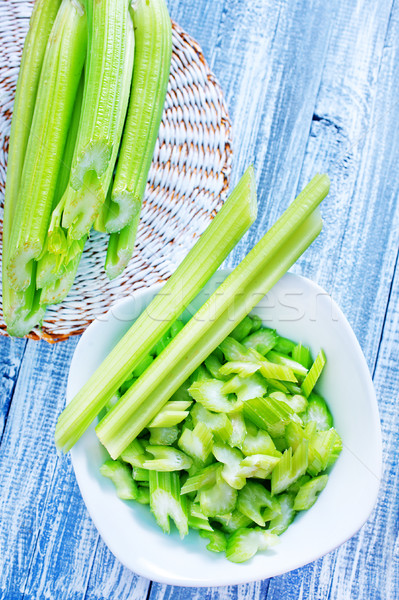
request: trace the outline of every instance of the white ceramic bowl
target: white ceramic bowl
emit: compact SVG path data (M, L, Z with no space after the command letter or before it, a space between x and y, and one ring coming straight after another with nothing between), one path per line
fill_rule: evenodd
M319 390L325 396L332 411L335 425L343 440L343 451L331 472L328 484L315 505L308 511L297 516L294 522L280 538L280 544L268 552L260 553L247 563L237 565L227 561L225 557L205 550L206 541L193 531L182 542L177 533L164 535L156 524L147 507L119 500L110 481L100 475L99 469L106 456L91 427L71 451L72 462L84 501L100 534L114 555L127 567L138 574L161 583L186 586L213 586L238 584L275 576L302 566L328 553L355 534L367 519L376 501L381 476L381 438L379 417L375 394L367 366L359 345L345 317L331 298L319 287L307 279L288 273L259 304L253 312L259 315L266 326L276 328L279 333L310 346L314 356L321 347L325 350L328 362L319 384ZM161 287L156 286L138 292L112 309L108 314L92 324L83 335L77 347L71 364L66 401L71 399ZM228 271L219 271L206 286L194 303L197 308L226 276Z

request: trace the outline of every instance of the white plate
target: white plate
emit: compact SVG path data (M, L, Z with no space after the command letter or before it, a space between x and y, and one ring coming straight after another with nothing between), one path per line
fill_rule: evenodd
M367 519L376 501L381 475L381 432L376 397L368 369L359 345L345 317L331 298L319 287L303 277L288 273L259 304L253 312L259 315L266 326L276 328L280 334L310 346L314 355L323 347L328 361L318 387L327 400L332 411L335 425L343 440L344 448L330 475L328 483L316 504L308 511L297 516L294 522L280 538L280 544L268 552L260 553L247 563L237 565L227 561L225 557L205 550L207 541L192 531L182 542L175 531L169 536L162 533L146 506L121 501L116 495L112 483L100 475L99 470L107 455L95 436L93 424L71 451L72 461L84 502L102 538L116 557L129 569L149 579L168 584L187 586L213 586L238 584L275 576L300 567L328 553L355 534ZM69 402L160 288L156 286L136 293L122 302L86 330L77 346L71 365L66 398ZM228 271L218 271L194 302L197 308L227 275Z

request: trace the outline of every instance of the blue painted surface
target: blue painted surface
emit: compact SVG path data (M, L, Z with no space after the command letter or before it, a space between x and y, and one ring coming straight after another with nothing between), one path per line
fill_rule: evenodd
M399 370L399 274L397 265L399 233L399 125L399 0L385 0L219 0L169 0L171 16L197 39L224 90L234 128L233 184L250 161L254 161L259 193L259 220L227 261L234 266L317 170L328 172L332 180L332 191L322 210L325 226L321 236L294 269L322 284L342 307L358 337L374 379L380 407L383 434L384 472L379 502L366 526L342 547L311 565L272 580L239 587L195 590L152 584L124 569L100 540L83 505L68 458L57 456L53 443L54 423L63 406L68 367L77 342L76 338L51 347L44 342L0 339L0 599L146 599L247 599L289 600L293 599L384 600L399 598L398 542L399 484L399 419L398 410Z

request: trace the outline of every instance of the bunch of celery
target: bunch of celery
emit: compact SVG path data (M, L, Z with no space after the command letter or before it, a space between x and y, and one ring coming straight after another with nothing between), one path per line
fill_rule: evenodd
M100 0L38 0L35 5L23 54L12 121L6 187L3 246L3 311L9 334L23 336L42 319L48 304L62 301L73 283L86 240L93 225L111 234L106 269L111 278L121 273L132 255L142 200L162 114L171 63L171 23L164 0Z
M215 552L224 552L230 561L241 562L248 560L258 551L271 547L292 522L297 512L310 509L328 482L328 471L340 454L343 444L333 425L332 416L323 398L313 391L325 363L325 355L321 351L313 362L309 348L279 336L274 330L263 328L258 317L247 316L217 347L182 385L117 460L108 459L101 468L101 473L113 481L119 497L147 504L163 532L170 533L170 518L183 538L192 527L209 540L207 548ZM183 323L178 320L151 351L146 362L132 372L130 380L125 383L106 407L109 412L118 400L183 329Z

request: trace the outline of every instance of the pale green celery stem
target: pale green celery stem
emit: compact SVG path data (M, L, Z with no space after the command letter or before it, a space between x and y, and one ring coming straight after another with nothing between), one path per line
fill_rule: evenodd
M86 18L82 5L71 0L63 0L52 29L43 63L29 140L27 147L19 193L20 197L14 217L10 242L11 246L7 271L12 287L18 291L22 291L28 288L31 282L31 261L39 257L43 249L53 203L54 194L78 85L85 57L86 37Z
M72 447L104 406L108 400L128 377L132 371L149 352L195 297L256 218L257 212L255 182L253 168L249 167L244 175L217 215L193 247L163 288L137 320L81 390L63 412L59 418L56 429L55 436L57 446L67 451Z
M19 190L24 161L33 115L43 60L49 36L60 5L62 0L37 0L34 6L24 46L14 102L13 113L9 143L7 174L5 194L3 228L2 283L3 288L2 298L4 318L8 326L17 319L19 314L23 319L32 308L26 306L29 294L17 293L12 289L6 271L9 256L11 228L19 196Z
M258 253L256 269L250 267L253 250L233 272L170 343L164 351L102 420L96 429L98 437L113 457L118 457L123 450L158 412L174 392L232 330L256 305L315 239L321 230L322 223L319 214L313 214L297 228L295 232L280 244L272 237L269 249Z
M82 74L76 95L70 125L58 176L54 195L53 210L57 207L64 193L69 181L70 172L79 125L83 96L84 76ZM38 289L43 288L52 284L58 279L60 279L65 268L65 261L61 260L60 252L56 253L51 252L47 242L49 238L47 237L44 252L38 261L36 277L36 286Z
M165 0L153 0L149 3L144 0L139 0L132 11L135 34L135 51L132 84L128 110L112 192L112 201L108 208L108 213L105 218L105 229L111 233L118 232L132 221L131 227L137 228L137 217L140 213L141 205L161 120L169 78L172 47L171 23Z
M35 281L36 262L32 266L32 278L30 286L24 292L13 292L18 298L20 308L13 322L8 325L7 330L11 336L22 337L28 334L42 319L45 313L46 307L41 305L40 291L36 290Z
M128 105L131 84L134 53L134 36L133 25L129 10L129 3L125 0L104 0L100 2L86 2L88 17L88 28L89 36L82 114L71 172L70 184L66 200L62 223L65 228L69 229L68 234L71 239L79 239L89 232L105 200L112 177L118 152Z

